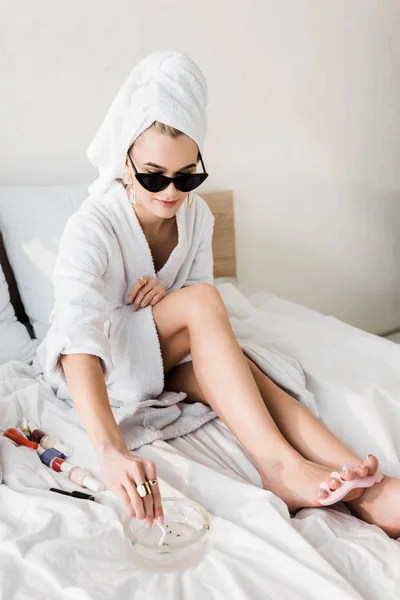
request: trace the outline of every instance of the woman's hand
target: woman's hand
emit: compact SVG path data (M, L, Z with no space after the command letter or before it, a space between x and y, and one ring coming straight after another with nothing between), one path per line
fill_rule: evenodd
M144 276L139 278L130 291L128 295L128 299L132 304L132 310L135 311L148 305L153 306L168 294L159 283L157 279L153 279L148 276Z
M129 515L141 519L145 519L146 527L151 527L155 518L162 526L164 518L159 487L158 483L149 487L152 493L142 498L138 494L136 486L148 480L153 480L157 479L156 467L154 462L150 460L145 460L116 448L111 448L102 452L99 456L99 461L102 474L105 483L108 489L112 490L120 499Z

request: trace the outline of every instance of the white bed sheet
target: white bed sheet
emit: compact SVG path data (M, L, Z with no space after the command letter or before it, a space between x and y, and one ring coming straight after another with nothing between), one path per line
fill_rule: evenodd
M390 539L380 530L348 515L344 509L304 509L290 520L285 504L270 493L261 489L257 471L229 430L217 419L193 433L170 442L159 441L136 452L156 461L163 495L184 495L204 505L211 514L210 549L199 565L185 572L158 574L141 572L132 563L131 550L122 533L123 510L110 491L100 493L97 504L59 496L46 491L51 485L72 489L64 477L41 465L35 453L25 448L18 448L4 438L0 438L0 461L3 465L5 484L0 487L0 599L17 600L26 598L90 600L112 598L141 600L145 598L169 600L190 599L315 599L398 599L400 595L400 542ZM385 472L400 476L400 442L398 433L400 422L400 348L394 344L265 293L256 291L247 297L258 310L254 318L265 330L271 346L293 355L305 368L308 386L315 394L322 416L331 429L361 454L376 453ZM76 449L71 462L85 466L99 477L94 454L84 432L67 419L68 408L37 380L32 379L31 368L21 363L11 363L0 368L0 427L13 426L22 414L39 422L44 430L57 434Z

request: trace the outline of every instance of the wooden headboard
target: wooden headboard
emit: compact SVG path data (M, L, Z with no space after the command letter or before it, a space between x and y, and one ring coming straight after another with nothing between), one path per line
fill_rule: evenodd
M233 201L233 194L230 190L221 192L200 194L207 203L215 218L215 224L213 240L214 272L214 277L236 277L236 262L235 239Z

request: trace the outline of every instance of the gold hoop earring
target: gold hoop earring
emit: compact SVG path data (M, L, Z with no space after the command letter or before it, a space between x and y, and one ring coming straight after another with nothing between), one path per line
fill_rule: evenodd
M193 197L193 193L191 197L190 193L189 191L188 196L188 207L191 208Z

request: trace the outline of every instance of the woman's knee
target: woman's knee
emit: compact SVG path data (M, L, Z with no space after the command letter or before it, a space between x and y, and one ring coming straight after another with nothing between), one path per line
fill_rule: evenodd
M185 288L182 288L190 292L193 296L203 298L207 298L211 297L221 298L220 294L216 286L212 284L205 282L199 282Z
M219 292L213 285L201 282L175 291L170 293L152 308L155 323L160 343L164 364L164 369L166 373L190 352L190 341L189 328L190 324L195 322L200 310L214 306L217 309L226 310Z
M221 296L218 290L214 285L205 282L201 282L192 285L187 288L184 288L190 296L189 301L187 304L187 316L196 315L199 310L210 309L221 310L225 311L226 310Z
M153 308L153 314L157 327L168 337L175 334L189 325L190 318L197 315L199 310L213 308L215 309L226 310L220 294L216 287L209 283L201 282L171 292L157 304Z

